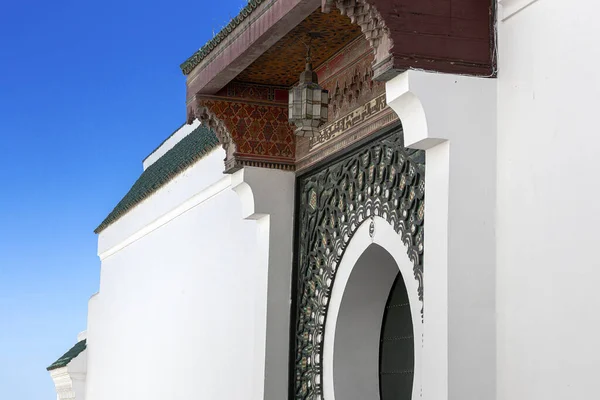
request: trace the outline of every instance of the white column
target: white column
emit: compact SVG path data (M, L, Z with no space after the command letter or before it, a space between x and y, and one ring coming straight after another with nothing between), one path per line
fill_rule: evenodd
M496 254L495 249L496 154L496 80L489 79L411 71L399 75L386 83L387 101L402 121L406 146L426 150L424 288L423 399L428 400L492 400L496 396L495 277Z
M252 393L263 393L256 400L278 400L288 398L288 368L291 278L292 274L294 195L295 173L261 168L246 167L232 175L232 188L240 196L244 218L257 221L258 229L258 247L260 254L259 268L256 272L256 300L255 347L256 361L253 365L262 366L254 371L254 383L260 386Z

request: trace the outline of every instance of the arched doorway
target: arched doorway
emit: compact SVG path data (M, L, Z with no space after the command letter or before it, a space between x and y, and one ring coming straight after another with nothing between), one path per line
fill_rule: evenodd
M412 278L412 264L391 225L381 217L376 217L360 226L350 242L341 260L329 301L323 344L323 385L322 399L331 400L367 398L385 400L391 398L398 400L417 399L421 391L421 368L422 334L421 305L418 299L418 283ZM382 338L391 339L382 342Z
M350 400L379 399L410 400L412 396L414 372L414 342L413 325L407 290L396 262L389 252L377 244L371 244L362 254L355 264L345 284L344 292L340 303L331 318L336 318L336 322L328 321L334 326L333 340L332 369L330 363L325 364L326 369L331 368L332 378L328 379L330 370L326 375L325 388L326 398Z
M402 129L397 129L359 147L345 156L299 178L297 182L298 201L296 222L294 316L292 339L291 398L302 400L345 400L355 398L379 398L379 346L384 312L390 290L400 269L405 284L414 333L412 338L414 371L411 398L416 398L420 392L420 355L422 343L423 246L424 194L424 154L403 148ZM359 301L365 294L364 282L377 276L369 269L369 265L383 275L372 300ZM336 325L350 323L353 308L371 322L340 329ZM355 268L365 274L364 279L350 279ZM382 262L358 261L364 254L365 260L374 257ZM344 392L340 398L334 395L335 389ZM353 307L352 296L353 290L358 294ZM343 343L356 343L349 347ZM370 312L363 312L366 306Z

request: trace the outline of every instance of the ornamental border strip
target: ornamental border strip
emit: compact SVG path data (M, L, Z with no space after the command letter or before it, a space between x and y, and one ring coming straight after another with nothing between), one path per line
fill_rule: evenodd
M403 144L403 133L399 129L359 148L326 166L298 178L297 223L295 230L296 234L294 320L292 328L291 383L291 398L298 400L323 400L322 381L323 342L330 294L335 280L335 274L347 247L354 234L362 224L378 216L388 221L399 235L413 264L414 277L418 282L418 299L423 302L423 272L424 170L424 151L404 149Z
M185 61L179 66L185 76L186 76L224 40L244 21L259 7L264 0L249 0L247 5L243 7L239 14L231 19L229 23L223 28L210 40Z

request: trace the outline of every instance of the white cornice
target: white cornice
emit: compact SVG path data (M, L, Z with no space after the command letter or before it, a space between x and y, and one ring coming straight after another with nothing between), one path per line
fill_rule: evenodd
M63 367L50 371L51 377L54 383L57 395L57 400L68 400L75 399L75 394L73 390L73 384L67 368L68 367Z
M522 10L526 8L539 0L498 0L501 7L501 18L503 22L508 19Z
M157 229L174 219L197 206L210 199L227 189L231 187L231 175L226 175L218 181L195 195L172 210L164 214L126 238L116 245L99 254L100 259L103 260L107 258Z

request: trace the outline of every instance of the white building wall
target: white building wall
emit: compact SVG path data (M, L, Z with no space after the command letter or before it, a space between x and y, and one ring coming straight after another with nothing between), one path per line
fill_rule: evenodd
M596 198L600 189L594 178L600 138L595 134L600 79L595 62L600 60L596 15L600 8L595 2L567 2L559 0L505 0L499 23L499 78L494 81L410 72L388 84L388 101L406 123L407 143L428 150L428 219L444 220L426 231L426 298L423 357L423 398L495 398L499 400L591 398L600 369L599 263L595 256L600 209ZM266 254L257 254L263 245L273 252L290 241L269 241L259 237L269 222L263 211L244 211L230 178L221 175L223 151L219 149L177 178L99 235L99 252L103 261L100 293L90 301L87 395L89 400L174 398L271 399L286 388L279 378L277 391L262 387L266 353L275 360L272 369L285 375L287 366L280 350L265 344L267 336L256 325L265 322L267 281L281 279L278 296L268 302L281 316L288 307L288 269L271 276L264 267ZM287 330L271 317L278 340L285 345ZM402 87L397 106L392 99L393 85ZM492 95L497 101L497 133L488 123L496 127ZM482 105L479 111L461 105L475 102ZM276 233L291 232L289 220ZM270 196L268 185L254 195ZM447 172L432 175L434 165ZM253 214L259 223L242 220ZM279 212L288 215L291 202ZM289 249L276 256L284 260ZM423 137L409 136L423 131Z
M600 146L598 131L598 108L600 93L600 76L598 72L600 27L596 18L600 11L600 3L593 1L542 0L534 1L505 0L504 20L499 22L499 75L497 247L497 312L498 400L597 398L598 377L600 373L600 298L598 290L600 283L600 261L597 256L600 219L598 150Z
M496 340L495 307L496 237L495 232L496 202L497 82L492 79L413 71L407 71L386 82L387 103L399 116L403 126L405 146L426 150L423 286L424 290L422 396L425 400L469 400L494 399L496 392Z
M99 235L99 253L102 260L100 292L90 300L88 327L88 367L87 400L178 399L259 399L263 390L263 379L253 379L257 369L264 369L265 354L255 350L257 332L261 332L263 343L265 327L255 326L264 322L267 270L257 254L257 222L242 219L242 205L239 197L231 188L231 176L222 174L224 151L219 148L175 179Z

